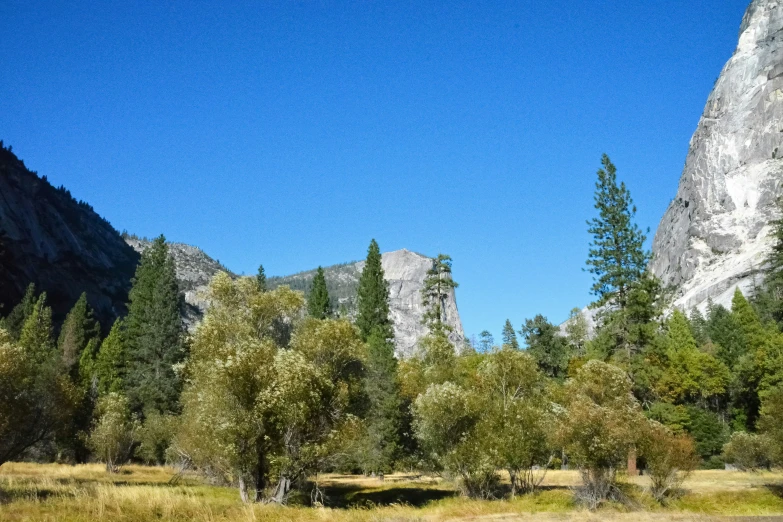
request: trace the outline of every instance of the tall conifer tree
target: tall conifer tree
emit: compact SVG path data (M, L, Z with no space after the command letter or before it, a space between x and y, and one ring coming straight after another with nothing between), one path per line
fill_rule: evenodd
M58 347L66 371L76 383L78 379L78 365L83 351L91 340L100 337L100 326L93 317L93 312L87 301L86 294L82 294L66 317L58 339Z
M393 335L392 323L389 317L389 290L388 283L385 279L382 264L382 259L379 246L373 238L369 247L365 265L360 278L357 295L357 311L356 324L359 329L363 339L367 341L374 330L379 329L386 339L391 339Z
M46 305L46 293L44 292L39 296L34 305L31 313L23 325L19 341L19 345L39 364L50 359L54 350L52 320L52 313L51 308Z
M509 319L507 319L504 326L502 331L502 335L503 345L508 346L516 350L520 348L516 333Z
M332 310L324 273L323 268L319 266L312 282L312 286L308 300L308 311L310 316L319 319L324 319L332 316Z
M398 453L401 427L401 406L397 370L397 361L394 355L394 346L392 341L394 334L389 314L389 293L388 284L384 277L381 254L377 242L373 239L370 244L364 268L359 282L356 324L362 337L368 343L368 357L366 365L365 388L369 402L369 409L367 417L368 449L366 468L378 472L384 472L389 470Z
M265 272L263 265L259 265L258 271L256 276L256 280L260 290L263 292L267 291L267 280Z
M126 391L133 409L138 412L153 411L164 413L177 411L181 383L176 367L185 357L182 335L181 301L174 263L162 234L143 252L130 293L129 311L125 323L125 345L127 357Z
M21 335L22 329L27 319L32 313L36 303L35 285L31 282L26 289L25 293L21 302L14 307L8 315L1 321L0 326L10 334L13 340L18 341Z
M422 290L422 302L425 308L422 322L429 327L431 333L435 335L446 335L453 329L443 321L445 321L445 303L450 293L460 285L452 279L452 260L450 256L440 253L437 258L433 260L432 267L427 273Z
M645 251L643 245L646 237L634 222L636 211L629 191L623 183L617 184L616 168L605 153L602 158L602 168L598 170L595 195L595 206L599 215L588 222L589 232L593 237L590 247L587 263L589 272L593 274L594 282L591 291L598 299L595 305L600 306L610 302L621 309L625 309L628 293L631 286L643 276L649 259L649 253Z

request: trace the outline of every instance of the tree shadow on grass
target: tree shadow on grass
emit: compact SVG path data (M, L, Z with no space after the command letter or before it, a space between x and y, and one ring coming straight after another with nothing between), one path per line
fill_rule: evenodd
M370 489L354 485L332 485L321 488L324 494L325 503L328 507L339 508L347 508L381 506L396 504L403 504L415 507L421 507L431 502L456 496L456 491L428 488L404 487L389 487Z
M764 484L763 487L773 494L779 498L783 499L783 484L773 484Z

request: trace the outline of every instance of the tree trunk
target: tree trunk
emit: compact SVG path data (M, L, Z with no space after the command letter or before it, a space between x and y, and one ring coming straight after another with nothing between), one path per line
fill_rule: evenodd
M283 504L286 502L288 493L290 490L290 479L281 475L274 495L271 500L279 504Z
M262 454L258 459L254 473L255 502L261 502L263 499L263 493L266 488L266 472L265 459Z
M516 497L517 479L516 474L513 470L509 469L508 471L509 473L511 485L511 497L512 499Z
M248 498L248 493L247 484L245 480L244 476L240 475L239 480L239 490L241 499L243 503L248 503L249 499Z
M637 454L636 449L632 447L629 451L628 455L627 466L627 472L628 476L638 476L637 464L636 466Z

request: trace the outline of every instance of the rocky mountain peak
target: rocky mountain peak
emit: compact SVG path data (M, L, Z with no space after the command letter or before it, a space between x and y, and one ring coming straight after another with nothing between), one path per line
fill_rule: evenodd
M678 287L676 305L683 307L704 306L708 298L727 305L736 286L747 292L753 284L770 246L770 221L777 216L776 200L781 194L783 175L783 9L779 0L753 0L742 21L737 49L723 69L709 97L703 114L691 142L677 194L665 213L654 238L651 270L666 283Z

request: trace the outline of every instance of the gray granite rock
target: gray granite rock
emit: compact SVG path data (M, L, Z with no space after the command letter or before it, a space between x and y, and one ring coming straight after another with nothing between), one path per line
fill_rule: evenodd
M708 298L727 305L736 287L749 291L771 245L769 221L777 217L775 202L783 190L783 5L780 0L753 0L742 20L738 46L718 78L692 140L677 194L664 215L654 237L652 271L666 283L677 287L676 305L682 307L704 307Z

